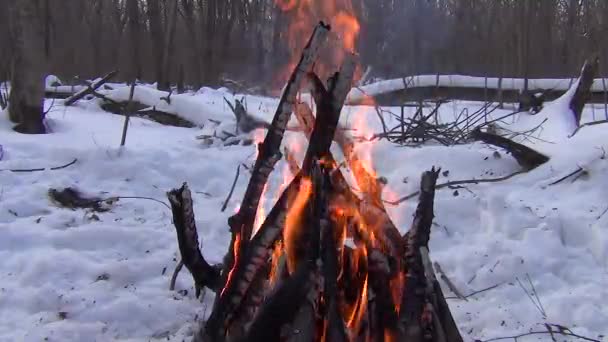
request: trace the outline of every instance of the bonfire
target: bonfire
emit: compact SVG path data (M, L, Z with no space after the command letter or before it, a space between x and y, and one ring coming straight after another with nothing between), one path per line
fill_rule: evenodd
M289 34L294 50L303 52L290 65L291 73L266 136L259 140L257 157L248 186L237 212L228 220L232 238L222 265L212 266L205 261L199 249L190 191L187 184L169 193L183 263L192 274L198 289L206 287L216 292L216 298L211 313L195 336L195 341L462 341L432 269L428 248L433 215L434 190L439 170L432 169L422 175L419 203L412 226L403 236L389 216L383 204L381 196L385 183L375 174L369 154L356 149L356 141L338 126L341 110L357 76L358 64L354 48L359 25L348 6L340 9L329 4L324 10L331 12L331 25L309 23L309 2L279 1L284 10L295 10L299 17L290 27ZM267 198L266 187L271 172L282 157L281 142L293 112L309 143L302 163L290 158L292 176L277 199ZM297 101L298 92L308 88L316 105L316 118L308 105ZM342 151L344 162L337 162L329 149L335 140ZM298 46L298 38L307 27L315 27L305 46ZM277 200L269 213L264 216L260 202ZM345 172L349 173L357 184L349 184ZM336 64L340 66L338 72L328 73Z

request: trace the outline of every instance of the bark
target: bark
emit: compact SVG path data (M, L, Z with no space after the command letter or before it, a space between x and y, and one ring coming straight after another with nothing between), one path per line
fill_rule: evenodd
M162 57L162 76L160 80L158 80L157 89L165 91L169 91L171 86L169 76L171 73L171 63L175 42L175 34L177 22L178 2L177 0L169 1L171 6L168 15L168 20L165 31L165 37L164 41L165 45L161 48L163 52Z
M263 256L274 242L271 238L278 237L275 233L280 234L285 218L287 208L276 204L266 221L273 223L268 225L272 233L268 236L262 232L263 225L254 240L250 241L255 217L262 192L270 173L281 156L280 148L281 142L293 109L296 95L306 74L311 68L316 59L317 53L328 32L328 28L320 24L313 33L309 42L302 55L301 61L294 71L286 87L264 142L259 147L259 153L239 212L230 218L229 222L233 235L229 251L224 260L224 274L233 273L231 278L226 283L223 291L217 299L210 317L200 334L215 340L223 338L227 327L226 324L232 319L256 273L266 260ZM290 185L279 200L282 204L287 205L288 194L295 189ZM235 245L238 238L239 244L238 249ZM298 180L294 180L293 184L297 184ZM257 236L263 237L258 241ZM234 259L235 254L240 257Z
M38 0L19 0L10 5L11 9L13 52L11 80L11 92L9 96L9 119L18 124L14 129L20 133L33 134L46 133L43 121L44 83L46 65L45 52L45 28Z
M584 107L591 97L591 88L594 82L595 75L597 74L599 66L599 58L594 58L591 60L586 62L581 72L577 89L570 103L570 108L573 112L578 127L579 126Z
M159 86L167 83L164 71L163 56L165 49L165 42L164 31L162 27L161 14L160 0L147 0L147 14L149 23L150 37L153 43L154 74L155 80Z
M197 296L201 288L207 287L213 290L217 290L219 286L219 270L208 264L202 255L199 246L198 236L193 209L193 204L190 190L185 182L181 188L170 191L167 195L172 208L173 216L173 220L176 230L181 257L184 264L193 276L197 289Z
M130 47L129 48L130 52L129 61L129 70L127 70L127 79L131 81L141 78L142 70L140 62L141 54L140 48L141 28L139 6L138 0L126 0L126 13L128 26Z
M428 246L434 214L434 199L436 182L440 171L433 169L422 174L419 203L415 213L412 227L404 237L406 248L404 256L404 263L407 270L400 314L400 320L403 327L404 338L415 341L422 340L429 340L435 342L462 342L463 340L453 320L433 271L428 253Z

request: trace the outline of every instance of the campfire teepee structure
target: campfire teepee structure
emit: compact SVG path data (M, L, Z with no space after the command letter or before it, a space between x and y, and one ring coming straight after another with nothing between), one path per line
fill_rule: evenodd
M186 184L168 194L171 204L183 263L192 274L198 288L207 287L216 292L216 299L209 318L196 334L195 341L420 341L455 342L462 340L432 269L428 247L433 216L434 191L439 170L432 169L422 175L419 203L411 228L403 237L385 210L380 197L382 186L369 168L353 151L351 142L340 139L346 161L362 193L359 197L352 190L330 151L343 104L352 86L356 55L349 54L344 60L341 68L325 85L312 71L319 49L323 45L330 28L321 22L315 29L287 84L265 139L258 147L259 151L239 212L229 219L232 239L222 267L211 266L203 258L199 248L190 192ZM302 164L294 178L280 196L257 232L252 234L258 205L271 172L281 157L281 142L296 102L296 94L308 79L318 109L314 125L308 130L309 144Z

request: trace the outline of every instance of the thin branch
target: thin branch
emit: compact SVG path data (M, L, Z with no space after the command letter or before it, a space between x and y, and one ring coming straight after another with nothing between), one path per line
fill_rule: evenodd
M64 165L48 168L43 168L23 169L1 169L0 172L3 171L8 171L17 173L36 172L50 170L54 170L52 171L63 169L75 164L78 160L79 159L75 158L72 161Z
M550 186L555 185L563 181L568 178L577 174L578 173L583 171L583 168L579 167L577 169L570 173L553 182L548 185Z
M123 199L140 199L152 201L156 202L163 205L169 209L171 210L171 208L169 205L162 201L154 198L149 197L133 196L114 196L107 198L98 200L93 202L105 202Z
M236 185L240 175L240 165L241 167L240 163L237 168L236 174L232 185L229 193L221 208L221 212L223 212L225 211L232 196Z
M544 331L533 331L517 335L500 337L493 338L485 340L475 340L475 342L488 342L504 340L508 339L512 339L516 341L522 337L534 335L542 335L549 334L553 336L555 334L566 336L573 337L587 341L594 342L602 342L598 340L580 335L574 333L568 329L561 329L557 331L552 330Z
M448 287L452 293L456 295L457 297L461 299L466 300L466 298L462 293L447 276L445 272L443 270L438 262L434 263L435 268L439 274L441 278Z
M604 120L602 120L590 122L583 124L577 127L574 132L570 135L570 137L574 136L578 131L584 127L596 125L601 124L608 123L608 119Z
M505 283L500 283L493 285L483 289L474 291L466 295L461 298L456 296L445 297L445 299L457 299L466 300L469 298L484 292L489 291L498 287Z
M178 275L182 268L183 268L184 264L183 260L179 260L181 261L177 264L172 276L170 284L170 291L174 291L175 287L176 280Z
M480 179L478 180L474 179L453 181L437 185L435 188L437 190L447 187L458 185L469 184L476 184L489 183L500 182L511 178L517 175L522 174L527 172L527 170L521 170L505 176L497 178L489 179ZM418 195L421 192L417 191L399 199L395 201L388 201L384 200L383 202L390 205L398 205Z

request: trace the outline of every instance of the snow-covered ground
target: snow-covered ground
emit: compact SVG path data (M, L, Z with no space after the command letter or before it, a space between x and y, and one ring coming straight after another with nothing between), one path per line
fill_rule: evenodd
M76 187L86 193L102 197L139 196L166 201L165 192L188 181L193 193L197 222L205 256L212 264L220 261L230 240L226 220L238 206L248 180L242 175L226 212L219 212L239 163L251 164L255 155L254 146L209 146L196 139L202 129L166 127L143 119L132 118L125 149L118 148L124 118L100 111L97 100L84 101L67 109L58 99L47 116L51 134L27 137L13 132L6 113L0 114L0 141L5 153L0 165L0 341L109 341L188 340L198 323L209 313L212 296L209 292L202 301L195 299L192 279L185 269L178 278L176 291L169 291L169 282L179 254L170 209L155 201L139 199L121 199L109 212L96 213L58 208L46 196L49 188ZM435 224L430 248L432 257L463 294L499 285L465 300L448 299L461 332L467 341L513 335L542 329L545 322L564 325L581 335L600 340L608 337L608 220L606 194L608 190L608 163L603 154L608 148L604 125L584 127L573 138L567 138L569 128L564 105L558 101L536 116L521 114L509 129L527 130L547 118L547 126L537 131L540 138L528 142L551 157L550 161L533 171L502 182L468 186L460 189L443 189L437 192ZM519 165L507 154L479 143L449 147L432 145L410 149L381 141L361 147L370 149L378 173L390 181L384 198L393 199L417 190L420 174L434 165L445 171L439 181L501 177L519 170ZM206 89L196 94L173 95L172 107L163 108L211 128L208 119L223 121L218 130L234 131L234 119L222 97L233 98L226 91ZM341 118L344 125L365 122L369 132L381 131L375 111L365 107L346 107ZM248 96L246 100L248 111L260 118L270 120L278 100ZM417 200L413 199L398 206L387 207L402 232L408 229ZM463 107L478 108L481 104L456 102L443 106L441 116L447 119L456 116ZM73 166L53 171L14 173L6 170L64 165L75 158L79 161ZM282 181L286 164L280 161L267 192L272 196ZM302 157L305 139L290 131L285 140ZM548 185L580 167L585 169L581 177L571 177L555 185ZM603 109L588 107L584 119L603 116ZM531 282L542 305L535 305L523 289L532 294ZM157 97L152 89L137 88L141 97ZM527 339L550 341L550 335L534 335ZM113 90L115 97L125 96L125 88ZM503 115L509 111L496 111L493 116ZM264 203L267 210L273 205L269 200ZM447 297L453 295L444 287Z

